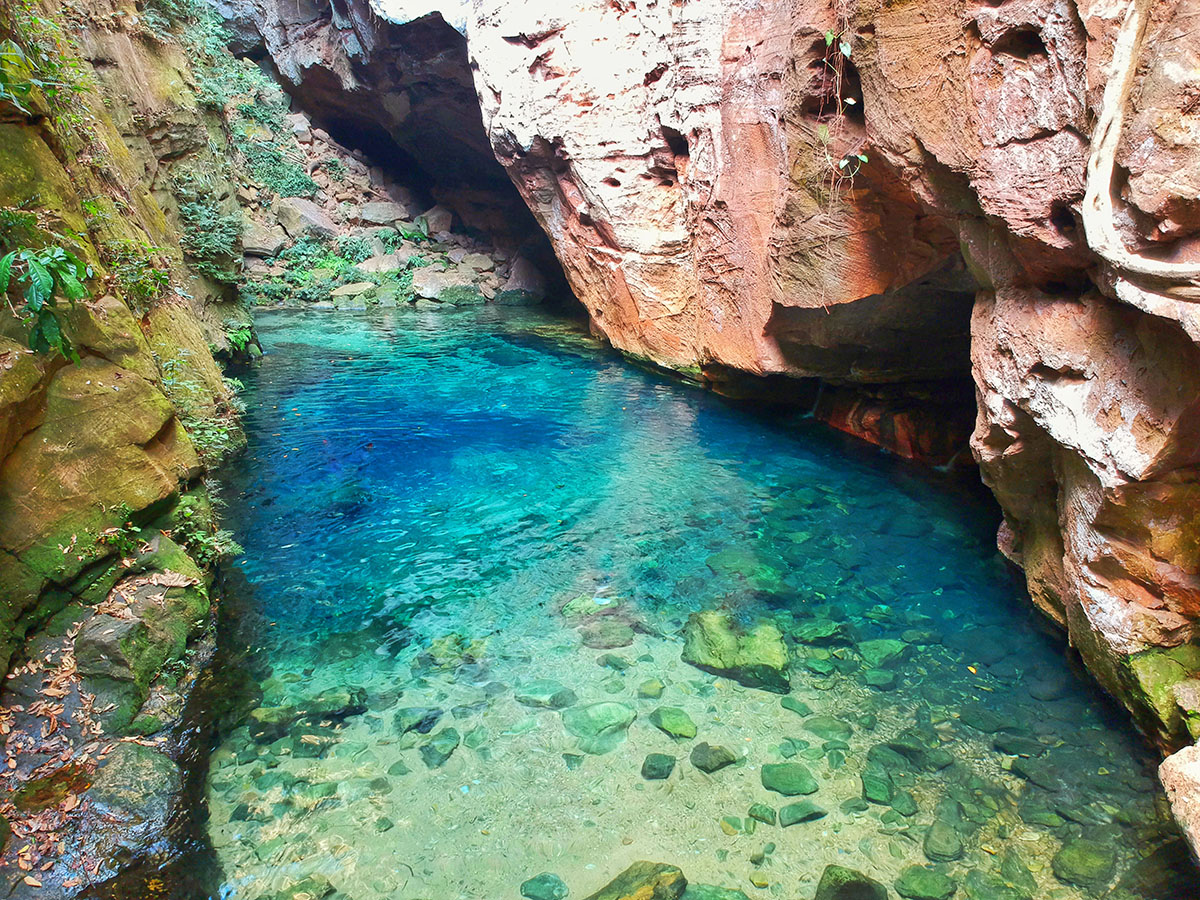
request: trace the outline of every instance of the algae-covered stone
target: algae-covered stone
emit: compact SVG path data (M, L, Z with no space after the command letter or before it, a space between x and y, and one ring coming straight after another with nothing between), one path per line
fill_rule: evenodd
M823 872L817 887L814 900L888 900L888 892L882 884L858 871L836 865L827 865Z
M779 810L779 823L781 827L786 828L792 825L813 821L823 818L828 814L826 810L811 801L807 800L786 805Z
M837 740L846 741L853 735L853 727L846 722L831 716L816 716L806 720L803 727L825 740Z
M749 817L768 825L776 825L776 811L771 807L765 804L759 803L755 803L750 806L748 813Z
M869 762L861 776L862 790L862 797L870 802L880 804L890 804L894 795L894 783L889 772L878 764Z
M923 850L927 858L934 862L947 862L959 859L963 854L963 846L961 837L953 824L938 819L934 821L926 833L923 845Z
M663 780L669 777L674 770L677 758L666 754L652 753L646 756L643 762L641 770L642 777L648 780Z
M403 734L413 731L423 734L427 734L432 730L443 715L443 710L439 708L423 707L405 707L397 711L394 717L394 726L397 732Z
M1052 860L1052 870L1057 879L1065 883L1081 887L1095 887L1105 883L1112 877L1115 866L1115 854L1111 848L1092 840L1084 838L1076 838L1065 843Z
M818 784L808 769L803 764L788 762L789 763L766 764L762 767L760 775L763 787L786 796L810 794L818 791Z
M967 873L964 883L964 889L969 900L1031 900L1031 895L1009 883L999 876L984 872L979 869L972 869Z
M565 729L578 740L578 747L586 753L597 755L609 752L625 740L627 729L637 716L636 709L626 704L614 701L603 701L574 707L562 711L562 718Z
M573 691L553 679L538 679L527 684L515 692L514 696L517 702L527 706L542 708L559 709L574 705L577 701L577 697Z
M649 719L657 728L676 739L690 739L696 737L697 729L695 724L685 710L675 707L660 707L650 714Z
M420 747L420 754L426 766L431 769L438 768L444 764L458 747L462 739L457 729L450 727L442 730L435 735L426 743Z
M786 694L790 689L788 676L789 654L780 632L774 625L762 623L749 630L742 629L726 614L713 609L690 615L685 631L685 641L682 657L684 661L705 671L732 678L745 685Z
M948 876L929 868L914 865L904 869L895 883L896 890L901 896L910 900L949 900L957 890L957 883Z
M690 755L691 764L700 770L710 774L723 768L735 762L737 757L728 749L719 745L711 745L706 742L701 742L694 747Z
M567 886L560 877L552 873L545 872L527 880L520 887L521 896L530 900L564 900L568 895L569 891Z
M633 864L604 887L589 896L585 900L679 900L688 884L680 868L670 864L639 861Z
M641 683L638 688L637 692L639 699L657 699L661 697L665 689L663 682L657 678L652 678Z

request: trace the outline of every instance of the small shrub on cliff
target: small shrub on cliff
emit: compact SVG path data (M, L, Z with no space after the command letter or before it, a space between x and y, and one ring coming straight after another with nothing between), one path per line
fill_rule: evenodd
M248 171L252 178L268 190L281 197L311 197L318 187L299 160L291 157L286 149L279 143L253 139L242 129L234 128L234 144L243 157Z
M188 492L182 495L171 517L176 523L171 531L171 537L182 545L195 562L204 567L210 567L221 559L241 554L243 550L230 532L218 528L210 500L206 496Z
M372 247L369 239L359 236L343 236L338 238L336 245L338 254L352 264L359 264L372 256Z
M182 172L174 178L174 194L180 202L181 247L191 262L195 270L219 282L232 283L237 280L239 255L238 250L242 227L241 213L223 213L211 180L192 172Z
M162 295L170 285L170 273L162 255L164 251L147 243L130 240L105 241L100 248L103 257L131 309L140 314L145 313L156 299Z
M0 6L0 101L5 101L26 115L32 115L31 108L43 99L49 107L57 124L70 124L79 114L71 108L74 95L87 89L89 81L85 68L75 54L73 45L57 23L41 15L33 0L5 0Z

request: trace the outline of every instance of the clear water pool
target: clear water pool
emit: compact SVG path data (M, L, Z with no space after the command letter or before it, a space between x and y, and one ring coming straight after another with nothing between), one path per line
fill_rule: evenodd
M260 707L225 737L210 761L209 830L227 897L252 898L517 898L526 880L550 872L583 899L638 858L679 864L690 882L740 890L750 897L811 898L825 864L838 863L911 890L919 864L952 878L959 898L1189 897L1190 878L1146 753L1120 713L1068 667L1060 641L1040 628L1015 575L994 550L995 510L980 493L853 443L811 423L770 418L635 368L597 346L575 326L530 311L263 312L257 323L268 356L247 381L249 452L232 467L229 520L247 550L238 565L256 614L254 666L262 673ZM734 629L776 626L790 655L790 694L750 687L682 661L683 636L690 614L718 609ZM764 785L764 764L800 764L817 789L786 796ZM708 774L695 764L720 747L735 761Z

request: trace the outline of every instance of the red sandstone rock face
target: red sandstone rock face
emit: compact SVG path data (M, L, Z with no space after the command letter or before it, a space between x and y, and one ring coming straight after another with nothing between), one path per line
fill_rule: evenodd
M1026 569L1036 602L1063 625L1103 682L1126 701L1145 728L1167 747L1183 740L1182 721L1153 680L1146 654L1194 640L1200 570L1199 289L1194 275L1144 266L1138 254L1153 243L1160 259L1188 263L1199 224L1200 100L1193 33L1200 0L1153 4L1063 0L830 4L819 0L768 0L758 3L508 3L475 0L468 35L482 109L494 148L551 239L598 332L632 355L714 376L719 389L737 388L728 371L820 377L830 383L870 385L865 394L830 393L818 412L837 426L926 459L938 441L921 440L919 416L896 416L904 388L881 401L880 386L922 384L963 373L968 346L978 393L978 422L971 446L1006 513L1000 546ZM1082 214L1092 156L1094 196L1113 195L1111 223L1125 247L1092 252L1096 214L1085 231ZM1109 95L1121 102L1111 184L1091 141L1093 122L1114 120ZM1152 7L1132 54L1119 48L1127 13ZM826 31L851 47L839 82L832 77ZM850 152L869 158L854 179L838 181L836 162ZM1128 90L1105 93L1113 61ZM838 116L835 95L855 101Z

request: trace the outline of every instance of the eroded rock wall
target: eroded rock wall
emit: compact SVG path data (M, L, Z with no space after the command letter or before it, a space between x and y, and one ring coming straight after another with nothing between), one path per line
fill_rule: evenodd
M1196 152L1200 137L1194 1L1108 3L1083 0L1005 0L889 3L817 0L525 3L443 3L446 18L464 17L477 91L493 148L549 237L596 330L629 354L738 390L736 373L822 380L838 399L817 412L840 426L921 456L911 415L900 428L886 416L902 400L925 412L970 371L978 398L972 452L1005 511L1000 547L1026 570L1035 603L1066 628L1088 665L1164 749L1180 746L1193 736L1200 508L1197 502L1197 236ZM374 0L377 11L402 21L409 2Z
M237 212L221 116L199 104L195 72L169 21L111 0L89 0L67 9L58 4L0 4L0 36L19 45L29 63L14 67L11 46L5 49L5 91L0 92L0 258L16 251L0 316L0 670L6 673L0 698L3 766L0 770L0 866L11 897L71 896L153 847L164 848L163 831L179 797L180 777L169 738L212 639L208 566L222 547L203 475L241 439L234 390L224 379L213 353L228 349L229 320L248 321L227 278L192 255L185 204L201 198L208 211ZM29 260L38 258L55 273L54 252L79 259L77 302L71 303L61 278L39 298L56 306L53 329L67 340L62 351L31 347L31 282L42 277ZM61 86L58 96L32 82ZM193 193L180 191L185 172Z

